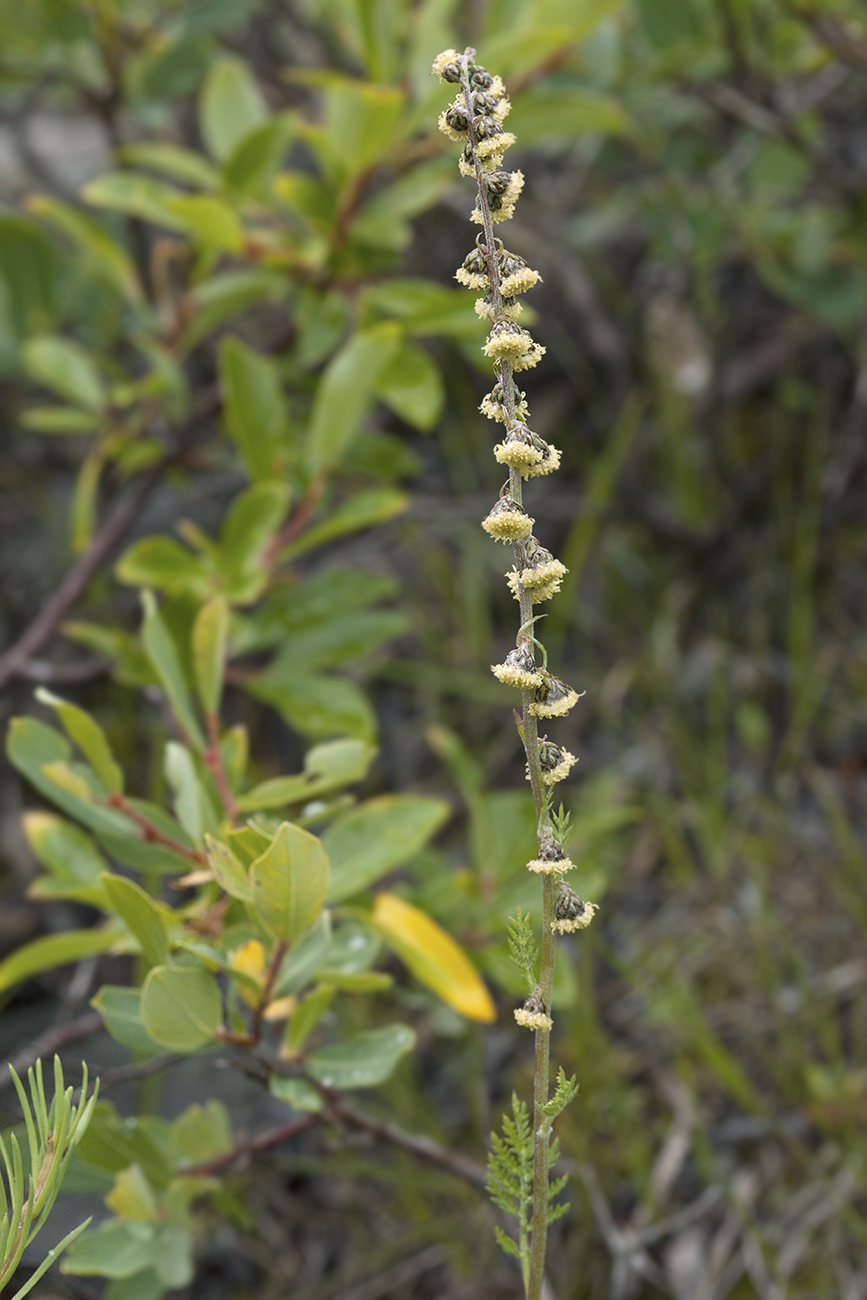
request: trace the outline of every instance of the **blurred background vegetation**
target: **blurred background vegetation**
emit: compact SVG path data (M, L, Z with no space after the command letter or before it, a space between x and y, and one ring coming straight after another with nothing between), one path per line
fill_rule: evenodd
M471 194L434 122L448 95L428 74L439 50L469 43L508 84L525 190L505 243L542 273L529 322L548 354L525 379L534 428L563 450L564 473L531 485L537 535L571 570L543 628L555 670L587 695L556 735L582 761L563 797L574 816L578 890L601 905L596 924L562 952L553 1058L578 1075L582 1095L560 1123L574 1209L552 1232L549 1274L558 1297L867 1297L864 1214L867 1100L864 828L867 650L862 629L867 399L867 20L854 0L164 0L2 0L0 66L0 548L3 717L34 712L33 685L47 685L97 715L142 797L162 797L156 753L166 729L139 647L136 585L157 587L176 628L215 584L233 590L238 616L227 720L248 725L258 779L297 769L310 738L378 735L379 756L365 789L432 793L450 802L451 820L402 875L400 889L463 941L500 996L499 1026L471 1028L408 982L398 995L420 1034L418 1056L370 1106L478 1156L513 1087L528 1092L530 1045L510 1024L515 987L502 953L503 920L527 892L521 874L533 828L508 693L488 673L514 639L514 612L499 553L477 526L501 483L478 403L491 384L471 300L451 279L472 242ZM484 1202L447 1175L366 1143L326 1138L264 1157L201 1222L197 1275L183 1297L505 1297L519 1293L494 1244ZM19 819L37 798L10 767L2 770L1 953L93 917L81 903L29 897L38 868ZM2 996L0 1051L12 1058L35 1034L79 1022L111 958L88 959L62 977L46 974ZM292 488L296 511L245 542L218 532L232 502L253 483L258 514L276 477ZM63 1051L104 1070L128 1058L98 1034ZM35 1296L97 1297L103 1283L69 1277L42 1283ZM173 1106L151 1079L126 1095L127 1110Z

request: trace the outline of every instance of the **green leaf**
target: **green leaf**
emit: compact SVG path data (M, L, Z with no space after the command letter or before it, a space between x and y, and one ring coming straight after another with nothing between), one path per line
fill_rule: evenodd
M341 1043L321 1049L311 1054L306 1063L307 1072L324 1086L341 1091L356 1088L374 1086L386 1080L391 1074L402 1056L414 1047L416 1037L412 1029L402 1025L393 1025L388 1027L358 1034Z
M318 1090L310 1083L304 1079L286 1077L271 1072L269 1083L269 1090L271 1095L284 1102L296 1110L315 1113L323 1109L324 1100Z
M61 1271L83 1276L101 1276L113 1278L128 1278L157 1263L161 1247L155 1227L151 1224L111 1219L76 1242L67 1253L61 1266Z
M183 195L166 200L170 211L181 220L192 241L207 250L237 254L242 251L244 244L244 231L238 214L229 202L221 198L209 195Z
M192 656L197 688L206 714L215 715L219 712L225 666L228 631L228 607L223 596L215 596L201 608L196 618L192 635Z
M118 171L104 174L85 185L82 192L85 200L95 206L137 217L165 229L180 231L187 229L187 222L173 210L172 201L178 197L179 192L152 179L132 172Z
M104 448L97 442L83 460L77 474L70 507L70 531L72 548L75 554L80 554L90 543L95 528L96 498L104 462Z
M336 355L326 368L317 389L312 412L308 446L308 460L312 472L320 473L338 463L355 434L381 375L397 351L401 336L400 328L391 321L358 332Z
M60 231L72 242L88 269L133 304L139 305L144 297L134 263L123 248L100 225L71 205L44 195L34 195L27 200L27 210L46 221Z
M107 863L89 836L76 826L51 813L40 811L27 811L22 819L26 838L36 857L50 871L57 882L74 887L95 888L100 897L103 893L99 878L107 868Z
M298 674L294 681L271 682L265 677L244 680L243 687L251 695L273 705L290 725L302 734L310 736L349 735L369 743L375 735L376 719L368 698L355 684L335 676Z
M160 614L152 593L146 590L142 594L144 613L142 637L146 651L161 683L175 717L189 739L200 749L205 749L205 740L194 712L189 691L176 646Z
M152 899L137 883L120 876L104 873L102 881L111 910L118 914L138 940L145 959L150 966L162 965L166 960L168 951L168 940L164 922Z
M84 798L65 790L44 773L57 764L67 764L71 754L70 745L59 732L32 718L17 718L12 720L7 735L7 751L10 761L31 783L37 791L63 811L97 832L126 833L135 829L130 820L121 814L93 803L89 796Z
M292 682L297 676L320 672L347 663L358 664L368 653L405 632L407 627L407 615L395 610L355 610L345 611L335 608L329 617L287 632L279 652L260 679L277 686Z
M50 328L55 316L59 258L47 236L23 216L0 212L0 297L4 321L16 341L35 331L44 331Z
M143 538L129 547L115 566L115 573L119 580L127 585L152 587L170 594L187 594L202 600L212 592L214 582L200 558L171 538L161 535Z
M70 407L51 406L53 407L32 407L20 414L17 420L21 427L45 434L70 435L74 436L95 432L100 426L100 418L93 413Z
M283 823L266 851L250 865L250 880L254 890L254 910L261 925L275 939L291 943L301 935L316 919L322 910L327 892L330 868L327 856L318 838L289 823Z
M390 488L374 488L357 493L329 513L328 517L320 523L309 529L297 540L280 552L280 559L284 561L348 534L385 522L406 510L409 500L406 493Z
M174 1051L186 1053L193 1052L212 1040L220 1024L222 1011L220 993L215 978L202 967L158 966L151 970L145 980L141 995L142 1023L152 1039Z
M119 794L123 792L123 774L116 762L103 731L92 717L82 709L57 697L43 687L35 692L37 700L55 710L68 736L84 754L108 791Z
M268 112L259 89L246 64L235 58L216 61L211 67L202 88L199 104L201 131L211 156L224 163L244 138L267 119Z
M44 765L42 769L43 776L60 791L74 798L84 804L89 803L93 797L93 791L84 774L86 770L80 766L61 761Z
M22 364L29 377L71 402L92 411L99 412L105 407L106 392L98 371L89 354L73 340L50 335L43 335L26 341L21 350Z
M706 33L707 24L702 6L694 0L637 0L637 11L641 25L650 41L659 49L665 49L679 42L700 40Z
M155 1269L146 1269L129 1278L120 1279L110 1282L103 1294L103 1300L163 1300L166 1288Z
M232 851L248 870L253 861L261 855L271 843L272 836L265 833L251 821L246 826L227 832L224 838L230 847Z
M225 1105L217 1099L210 1099L203 1105L196 1103L189 1106L171 1125L172 1142L186 1158L197 1163L232 1150L232 1131L229 1113Z
M334 932L327 958L327 966L318 973L323 980L332 980L335 975L352 975L367 972L380 953L382 947L378 932L369 925L355 918L340 924Z
M352 227L354 237L364 227L372 227L375 223L392 221L396 218L412 217L433 206L446 190L452 186L452 165L444 168L442 159L429 164L415 167L407 174L378 190L363 206Z
M140 989L105 985L91 1001L91 1005L100 1013L108 1031L117 1042L134 1052L150 1055L158 1054L162 1049L145 1030L141 1014Z
M223 177L227 186L246 195L263 191L281 166L295 130L295 121L291 114L283 113L251 131L240 140L223 166Z
M274 778L253 788L237 801L243 811L282 807L287 804L304 801L328 791L363 779L376 752L373 747L359 740L341 739L314 746L306 755L302 775Z
M324 148L329 161L341 175L352 176L359 174L393 151L402 134L398 129L406 98L400 90L345 78L333 78L325 93Z
M331 884L328 893L329 902L336 903L362 891L395 868L411 860L445 821L450 812L449 804L435 798L413 795L387 795L371 800L346 814L327 829L322 841L332 865Z
M254 896L253 886L250 881L247 866L241 862L228 846L206 834L204 838L205 849L210 867L220 887L232 896L245 903L252 903Z
M335 986L320 986L300 1002L293 1010L286 1027L285 1044L290 1058L298 1055L306 1041L333 1000L336 992Z
M154 1222L157 1217L157 1202L149 1183L138 1165L134 1164L119 1172L116 1176L112 1190L104 1199L107 1206L124 1220L136 1222Z
M196 189L207 191L217 191L220 187L220 172L199 153L168 143L149 140L123 146L115 152L120 161L150 170Z
M376 389L376 395L411 426L423 431L430 431L439 421L444 399L444 391L439 369L424 350L411 343L404 342L390 363L381 374Z
M43 971L70 964L84 957L107 951L116 944L123 931L116 924L97 929L72 930L38 939L21 947L0 964L0 993Z
M366 307L397 318L406 334L419 336L448 335L459 337L479 336L483 328L472 307L473 299L469 291L461 289L449 289L426 280L409 278L400 279L394 278L364 290L363 302Z
M629 123L622 105L611 97L578 89L555 91L536 88L519 96L509 120L509 129L517 135L522 147L547 138L572 137L587 133L610 135L624 133Z
M255 481L278 478L284 468L285 452L284 445L288 421L286 403L278 369L274 362L259 355L238 340L230 337L222 341L219 351L220 377L224 400L223 413L227 431L239 450L250 478Z
M274 986L274 996L284 996L301 991L324 963L328 955L331 941L331 921L329 912L323 910L317 922L308 928L282 960Z
M201 846L205 830L214 831L218 830L219 821L204 787L192 755L186 747L176 742L167 742L165 753L164 772L174 795L175 811L179 822L194 844Z
M289 490L285 483L271 481L256 484L238 496L232 506L220 537L219 563L226 582L226 595L230 601L245 604L256 599L267 582L266 553L274 535L282 524L289 503Z
M100 1100L95 1107L91 1124L78 1145L78 1154L87 1165L115 1173L136 1162L154 1186L165 1187L171 1182L176 1158L170 1139L170 1126L166 1121L149 1116L127 1119L122 1118L111 1103Z

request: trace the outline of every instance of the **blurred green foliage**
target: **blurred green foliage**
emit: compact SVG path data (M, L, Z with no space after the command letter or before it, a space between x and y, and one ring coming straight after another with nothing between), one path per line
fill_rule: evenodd
M486 385L471 297L450 279L467 250L468 195L433 127L447 91L428 76L432 57L467 41L501 74L528 182L509 246L543 272L532 300L546 363L526 380L543 436L563 447L566 486L543 483L532 508L546 544L570 567L544 635L565 676L589 687L564 739L582 758L569 791L577 888L601 914L558 968L557 1057L582 1084L560 1125L575 1212L552 1233L551 1272L560 1296L861 1294L865 1021L864 685L866 23L856 0L32 0L0 3L1 628L11 647L68 571L86 581L27 652L1 661L11 711L30 714L34 682L66 735L30 716L10 730L10 755L44 804L26 815L41 873L29 888L46 912L74 906L0 966L12 1013L22 980L112 948L131 956L129 986L105 982L94 1002L117 1041L141 1060L166 1049L195 1051L222 1025L215 990L231 979L233 1032L246 1033L257 996L256 948L219 984L243 944L296 940L301 921L252 903L250 864L273 852L283 871L282 817L319 835L331 862L332 895L287 955L274 992L298 1000L288 1050L315 1062L309 1078L272 1075L271 1095L305 1114L337 1067L383 1081L377 1104L405 1127L480 1153L493 1118L530 1070L525 1043L478 1033L435 995L447 987L380 968L387 939L369 890L399 869L399 896L460 940L509 1017L523 989L507 960L507 917L539 905L522 865L532 848L532 813L505 690L487 671L514 623L497 556L476 525L498 487L477 406ZM229 1118L206 1094L174 1121L143 1112L131 1126L101 1102L75 1164L79 1186L100 1186L113 1217L74 1249L80 1272L110 1275L109 1297L152 1299L194 1278L196 1232L225 1219L254 1244L286 1190L263 1191L253 1224L243 1205L243 1173L204 1188L183 1170L218 1160L232 1146ZM407 1253L435 1241L453 1275L482 1279L496 1267L445 1174L347 1146L286 1157L285 1169L375 1180L382 1221ZM368 1207L345 1211L347 1251L338 1258L338 1286L395 1257L370 1244ZM9 851L8 892L19 898L33 858ZM617 1251L606 1206L645 1253ZM223 886L232 902L216 940L210 912ZM165 891L193 866L216 878ZM191 1016L174 1017L176 982Z

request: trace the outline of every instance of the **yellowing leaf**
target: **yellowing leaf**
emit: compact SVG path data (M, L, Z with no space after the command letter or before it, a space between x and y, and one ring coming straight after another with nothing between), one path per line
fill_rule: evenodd
M261 986L265 967L265 958L264 947L260 941L254 939L243 943L234 953L231 960L231 967L233 971L237 971L248 976L254 980ZM254 1006L258 1003L258 997L252 990L241 985L240 989L241 995L249 1005Z
M386 942L403 961L416 977L452 1008L467 1018L485 1023L492 1023L496 1017L495 1007L487 988L463 951L443 929L423 912L392 894L382 893L375 900L372 920Z

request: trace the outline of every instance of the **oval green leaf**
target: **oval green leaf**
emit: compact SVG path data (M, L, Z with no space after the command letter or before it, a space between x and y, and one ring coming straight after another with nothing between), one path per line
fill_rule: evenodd
M157 966L150 971L143 985L141 996L141 1014L145 1030L156 1042L177 1052L193 1052L211 1040L220 1024L222 1011L219 989L213 976L202 967L181 967Z
M323 1086L340 1090L374 1086L386 1080L391 1074L402 1056L413 1048L415 1041L415 1031L403 1025L393 1025L388 1027L355 1035L344 1042L327 1047L311 1054L306 1063L307 1072Z

